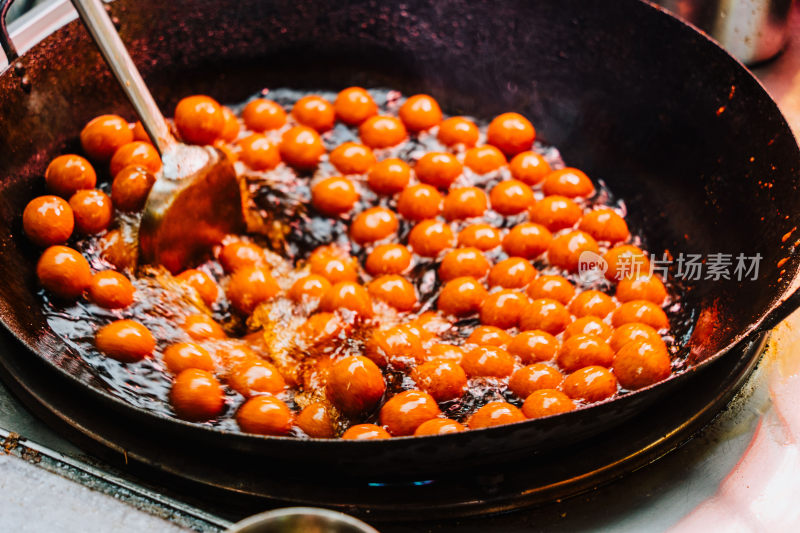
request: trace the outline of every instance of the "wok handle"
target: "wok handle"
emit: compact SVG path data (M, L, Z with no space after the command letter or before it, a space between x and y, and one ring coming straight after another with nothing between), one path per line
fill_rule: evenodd
M762 322L758 326L758 331L764 332L772 329L800 308L800 288L797 288L777 305L772 311L767 314Z
M8 12L15 0L0 0L0 44L6 56L9 65L11 65L19 56L18 52L10 37L7 27L6 18Z

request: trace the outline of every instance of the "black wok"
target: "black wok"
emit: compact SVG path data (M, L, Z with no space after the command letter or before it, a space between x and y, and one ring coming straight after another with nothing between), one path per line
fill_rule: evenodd
M800 196L798 192L798 147L783 117L756 79L708 38L663 12L637 0L554 0L493 2L468 0L408 1L395 5L373 1L143 0L119 0L110 7L121 22L121 32L162 108L168 111L185 94L207 93L224 102L238 102L262 87L279 86L338 89L351 85L396 87L406 93L428 92L444 103L445 111L487 118L512 108L530 116L542 139L557 146L568 163L603 181L628 204L631 227L640 228L653 252L762 255L757 281L709 280L690 282L685 305L701 323L688 343L687 370L655 386L597 406L548 419L446 436L365 442L308 440L229 434L137 409L114 397L104 378L69 351L47 326L40 309L34 272L37 252L21 234L21 207L43 189L42 173L52 156L77 149L76 134L91 117L113 111L133 119L132 113L82 27L75 21L44 40L0 76L0 319L19 342L4 349L28 349L68 386L79 385L119 417L108 424L137 424L156 441L181 439L195 446L280 459L281 466L310 476L338 471L373 476L391 472L414 476L470 465L500 461L585 438L630 418L652 403L684 401L671 393L719 357L741 357L741 346L755 334L776 324L798 305L800 298L792 289L800 259L794 252L795 234L782 238L800 223Z

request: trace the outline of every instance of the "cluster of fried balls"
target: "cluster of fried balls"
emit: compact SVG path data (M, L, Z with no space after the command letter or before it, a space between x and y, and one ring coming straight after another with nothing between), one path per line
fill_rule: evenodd
M379 108L369 91L354 86L340 92L333 103L317 95L302 97L289 109L267 98L254 98L238 114L205 95L181 99L174 112L174 126L183 142L216 146L249 171L267 173L283 165L309 176L312 208L322 215L348 222L351 243L367 251L362 262L350 251L334 244L318 247L287 276L275 276L262 248L240 235L214 251L226 274L217 280L202 268L183 271L175 278L210 307L223 297L241 317L281 300L290 300L307 315L295 342L325 361L314 401L293 410L280 396L298 384L244 342L228 345L221 353L203 345L206 341L226 338L226 331L207 313L191 314L181 326L189 338L158 349L153 333L132 317L116 320L97 328L95 341L98 351L125 364L156 356L174 377L170 399L177 416L199 422L220 416L226 402L223 382L246 398L234 415L243 432L285 436L298 427L307 437L361 439L452 433L558 414L661 381L671 373L671 356L662 338L670 329L663 307L669 295L660 278L648 274L648 256L631 242L629 228L617 209L591 202L597 190L586 174L575 168L554 169L533 147L535 131L531 122L518 113L501 113L483 129L467 117L446 117L430 95L413 95L391 112ZM82 254L64 244L72 239L107 233L115 212L141 212L162 163L142 127L112 114L90 120L79 136L85 157L71 153L54 158L44 174L48 194L31 200L23 212L23 229L31 241L44 249L37 266L38 279L48 294L68 301L84 297L105 309L126 309L137 297L129 269L115 268L116 257L107 257L110 269L94 272ZM444 416L440 405L459 399L476 380L506 387L519 400L487 402L458 421ZM613 295L573 284L580 254L587 250L603 255ZM422 302L409 274L420 263L434 269L441 287L434 302ZM410 160L386 156L412 136L434 138L441 148ZM360 143L346 142L327 152L322 136L338 121L356 129ZM354 327L369 324L369 334L359 354L335 349ZM402 371L413 380L413 388L388 396L385 371ZM111 178L110 195L98 187L95 165L107 166ZM462 336L452 336L454 324L472 318L479 324ZM638 260L642 273L620 275L619 264ZM367 207L360 200L367 189L386 201ZM336 170L336 176L314 172L325 157ZM413 226L403 240L397 238L401 219Z

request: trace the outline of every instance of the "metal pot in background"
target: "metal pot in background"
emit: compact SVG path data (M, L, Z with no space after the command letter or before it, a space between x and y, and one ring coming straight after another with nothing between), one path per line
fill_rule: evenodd
M340 512L320 508L306 507L290 507L270 511L255 515L241 521L231 526L225 533L378 533L378 531L360 520Z
M770 59L779 53L788 41L788 15L795 0L655 0L655 3L664 7L708 33L733 55L746 64L750 65Z

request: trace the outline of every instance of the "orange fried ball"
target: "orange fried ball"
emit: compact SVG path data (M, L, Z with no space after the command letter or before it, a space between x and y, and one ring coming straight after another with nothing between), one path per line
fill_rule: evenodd
M437 304L438 310L447 315L463 316L477 312L489 294L481 283L474 278L470 277L460 277L449 281L445 284L440 293Z
M398 221L394 212L388 208L382 207L372 207L360 213L354 218L350 228L350 234L353 240L361 244L378 241L386 238L394 234L398 228Z
M438 124L442 121L442 112L436 100L430 96L423 94L418 94L410 97L403 103L398 112L400 118L409 130L415 132L426 130Z
M90 162L78 155L68 154L56 157L49 164L45 172L45 179L48 190L54 194L66 198L70 197L79 190L86 189L93 189L96 184L96 173Z
M417 305L417 295L414 286L404 278L398 275L383 275L372 280L368 285L368 291L371 296L385 302L399 311L404 312L412 310Z
M350 427L343 433L341 438L344 440L374 440L387 439L392 438L390 434L380 426L373 424L358 424Z
M543 191L546 195L558 195L570 198L583 198L591 196L595 190L594 186L586 174L579 170L574 168L565 168L550 173L544 180L542 185Z
M563 196L553 195L544 198L534 203L529 210L530 221L543 225L551 231L556 231L567 228L571 228L581 219L582 213L581 207L569 198Z
M220 104L210 97L201 95L195 95L181 99L175 109L174 118L175 125L182 139L188 143L202 145L211 144L215 139L219 138L225 126L225 118Z
M511 257L495 264L490 271L488 279L490 286L494 287L498 286L506 288L521 288L527 286L536 275L536 271L529 261L520 257Z
M523 331L532 330L542 330L548 333L555 335L563 331L571 321L570 314L568 310L559 302L552 299L544 298L531 301L521 316L520 327Z
M542 275L531 282L528 286L526 291L528 296L533 299L549 298L560 302L565 305L569 303L575 295L575 288L567 279L562 276L556 275Z
M477 143L479 136L479 131L475 123L464 117L452 117L441 122L437 135L438 141L447 146L463 145L466 147L472 147Z
M288 293L289 297L294 301L301 302L305 299L309 299L320 300L331 286L331 283L325 278L319 275L314 274L310 274L299 279L293 284Z
M160 171L162 164L160 156L156 150L151 144L141 141L133 141L118 148L114 153L110 162L110 172L112 176L116 176L124 168L131 165L142 167L155 174Z
M317 210L326 215L331 216L337 216L349 212L353 207L359 198L359 194L352 182L343 176L332 176L324 179L316 183L312 189L312 203Z
M35 198L28 203L23 212L23 228L28 238L39 246L50 246L66 242L72 234L75 225L73 211L70 205L64 200L56 196L47 195Z
M507 329L518 326L522 314L525 310L529 300L521 293L509 289L505 289L490 294L484 301L480 310L480 319L482 324L493 326L503 329Z
M394 117L378 115L367 119L359 126L359 133L362 143L372 148L388 148L399 144L407 138L407 132L403 122Z
M563 380L562 374L555 368L545 363L537 363L525 366L515 371L509 382L509 388L518 398L526 398L535 391L542 389L555 389L560 385Z
M426 220L417 224L410 232L408 238L409 245L414 252L423 257L436 257L446 249L451 247L454 241L454 235L449 225L435 220Z
M314 95L310 95L300 98L294 105L291 112L292 116L301 124L312 128L321 133L329 130L333 128L335 120L335 113L333 105L325 99L319 96Z
M234 272L230 279L226 292L228 298L235 309L243 314L251 314L259 304L276 296L280 292L280 288L268 269L260 267L243 267Z
M658 382L668 377L671 370L671 364L669 354L663 342L659 339L658 341L642 340L630 342L624 345L616 354L613 361L613 371L621 386L627 389L636 390Z
M410 169L407 163L397 158L389 158L374 164L369 170L367 178L367 182L369 186L374 192L384 195L392 195L402 191L407 187L410 177Z
M581 231L574 231L557 236L551 241L548 250L548 258L551 264L571 272L577 271L580 257L583 252L589 251L596 254L600 251L597 242L588 234Z
M321 246L314 250L309 258L309 264L311 272L324 277L331 283L337 283L341 281L355 281L358 277L357 264L356 260L340 249L333 246Z
M465 352L461 347L444 343L437 343L430 347L428 351L428 360L432 361L443 360L455 363L460 364L463 359Z
M467 430L464 426L458 422L453 420L441 418L436 418L427 421L418 426L414 433L414 436L420 436L443 435L461 432Z
M502 329L494 326L482 325L475 328L465 341L469 344L476 344L480 346L494 346L504 348L511 342L512 337Z
M226 368L231 369L243 364L248 364L260 360L259 356L243 341L238 341L234 344L228 343L222 347L216 350L215 354L217 358L221 360L223 364Z
M277 394L283 391L286 386L285 381L278 371L276 367L265 361L257 360L250 363L242 364L236 367L229 377L228 381L231 387L245 397L250 397L262 393Z
M446 189L461 175L462 169L462 165L454 155L444 152L428 152L416 162L415 171L418 179L422 182L441 189Z
M616 308L615 304L609 296L597 290L586 290L577 295L570 304L569 308L571 313L577 317L593 316L604 318Z
M632 245L619 245L612 248L605 253L603 257L606 261L608 265L605 275L608 280L616 281L630 277L639 277L640 274L647 274L650 270L650 263L647 257L641 249Z
M368 255L365 262L365 267L368 273L374 276L385 274L401 274L407 271L411 264L412 257L410 252L407 247L399 244L383 244L375 247Z
M584 215L579 224L579 229L586 232L599 241L607 241L613 243L626 240L630 235L628 227L624 219L611 209L605 208L593 210Z
M313 314L309 317L299 330L300 335L308 345L325 345L337 339L346 329L345 324L339 315L333 313L323 312Z
M221 413L224 407L224 393L221 386L211 373L198 369L188 369L181 372L175 379L170 394L171 405L178 416L186 420L197 421L212 419Z
M442 334L452 327L451 322L436 312L434 311L426 311L418 316L410 325L419 332L420 337L426 340L432 339Z
M198 369L210 372L214 370L214 363L212 358L208 351L198 344L190 342L182 342L168 346L163 353L163 361L168 371L174 374L178 374L187 369Z
M503 378L511 375L514 369L515 363L514 358L506 351L498 347L492 346L479 346L465 353L461 365L469 377L492 377Z
M464 160L464 166L468 167L474 172L478 174L485 174L499 169L508 162L502 152L493 146L485 145L471 148L465 153Z
M329 156L329 160L337 170L343 174L363 174L368 172L376 163L376 159L371 149L361 144L350 142L346 142L334 149Z
M373 409L377 406L385 391L386 385L380 370L375 363L363 356L348 356L336 362L329 370L327 380L327 394L332 403L348 416L354 416Z
M526 399L522 407L522 411L525 416L530 419L540 418L572 411L576 408L574 402L566 395L558 390L548 389L540 389L530 394Z
M435 399L425 392L416 390L407 390L396 395L389 399L380 410L380 423L394 436L412 435L419 425L424 422L438 417L441 413Z
M334 108L337 118L343 122L350 125L357 125L378 113L378 107L369 93L364 89L360 87L350 87L340 91L334 103Z
M83 149L90 159L101 162L109 161L112 156L120 147L133 141L133 134L126 120L116 115L101 115L88 122L80 134L80 141Z
M295 126L286 131L282 135L279 150L281 159L290 165L301 170L310 170L316 167L320 159L325 152L325 148L319 135L314 129L304 126Z
M363 316L371 316L372 312L372 305L370 296L367 290L356 282L344 281L335 284L325 292L320 303L320 310L327 312L334 312L339 309L347 309Z
M610 345L615 352L619 351L623 346L630 342L637 341L651 341L656 342L662 340L656 330L650 326L642 323L631 322L623 324L616 328L610 338Z
M513 157L509 164L509 168L514 179L518 180L530 186L535 185L542 181L551 171L550 165L547 162L540 154L532 151L528 151L520 153Z
M467 219L482 216L488 207L488 200L486 194L482 189L475 187L461 187L450 190L444 200L442 213L447 220L456 220Z
M286 122L286 113L280 105L273 101L260 98L247 103L242 112L242 117L247 128L256 132L262 132L277 129L283 126Z
M244 267L261 266L264 262L264 256L262 248L255 244L242 241L233 241L223 246L220 252L219 259L225 271L231 273Z
M529 186L522 182L517 180L505 180L496 185L490 192L490 200L492 209L505 216L517 214L526 210L533 203L534 199L533 193Z
M488 144L495 146L508 155L514 155L524 151L529 150L535 138L535 129L529 120L523 116L517 113L505 113L496 117L490 122L487 132L487 140Z
M433 218L439 214L441 203L442 205L442 196L433 186L424 184L416 184L402 190L397 203L397 210L406 220L417 221Z
M438 272L440 280L445 282L458 277L466 276L470 276L477 279L483 278L489 270L490 264L481 251L476 248L457 248L445 254Z
M515 336L508 346L508 352L519 358L524 364L528 364L545 361L550 361L554 359L559 349L559 342L552 334L539 330L532 330L530 331L524 331Z
M238 425L244 432L257 434L278 436L287 435L293 426L294 416L290 409L283 401L270 395L261 395L248 399L237 411L236 418Z
M66 246L55 245L46 249L41 256L37 264L36 272L40 283L48 292L65 299L77 299L90 285L92 280L92 274L87 260L78 252Z
M104 231L110 223L113 215L113 209L111 199L102 191L95 189L80 190L72 196L69 202L72 209L76 228L81 232L85 234L95 234Z
M224 126L222 131L219 136L219 140L229 143L235 141L239 134L240 130L240 126L236 116L231 109L226 106L222 106L222 110L224 121ZM148 139L136 139L139 140L150 140ZM134 136L136 136L136 132L134 129Z
M99 272L92 276L91 283L88 288L88 298L97 305L109 309L118 309L128 307L134 300L135 289L127 277L117 272L108 269L107 271Z
M239 148L239 159L245 164L254 170L259 171L264 171L274 169L281 161L281 155L279 149L269 138L262 134L258 133L253 133L241 139L236 143Z
M219 290L215 281L204 272L196 269L189 269L176 276L176 279L194 289L207 306L211 306L218 298L219 294Z
M411 376L419 387L430 395L437 401L441 402L461 397L467 384L466 374L461 366L457 362L439 359L426 362L418 366L412 371Z
M104 354L121 362L128 363L136 362L150 355L155 348L155 340L151 332L143 325L135 321L126 319L112 322L98 330L95 337L95 344L98 350Z
M645 275L634 278L626 278L619 281L616 291L616 296L619 301L624 302L635 300L647 300L659 305L662 305L667 296L667 292L663 283L658 277L654 276Z
M501 235L498 229L488 224L480 223L476 224L472 224L464 228L458 235L458 245L464 247L473 247L483 251L492 250L501 244Z
M151 140L143 125L140 121L136 121L133 125L131 129L133 136L133 140L147 142L151 142Z
M485 405L473 413L467 421L467 426L471 429L477 429L496 426L525 421L526 419L522 412L516 407L506 402L498 401L494 401Z
M591 335L599 337L607 341L611 336L612 332L610 327L598 317L590 316L585 316L575 320L565 329L564 334L565 339L578 335Z
M617 393L618 384L614 375L607 369L601 366L589 366L578 370L567 376L562 384L562 389L565 394L574 400L582 400L588 402L599 402L612 396Z
M520 223L513 227L509 233L504 238L502 244L504 249L509 256L530 259L537 257L546 251L553 240L551 233L544 227L540 225L532 223Z
M566 372L573 372L581 368L589 366L595 366L610 367L613 361L614 353L606 341L600 337L589 335L576 335L566 339L563 343L557 357L557 362L560 368Z
M114 207L120 211L129 212L139 211L143 209L150 191L155 181L155 176L145 168L137 166L129 166L122 169L113 179L111 191L111 197Z
M202 313L198 313L187 316L182 325L182 327L192 339L198 340L213 339L222 339L227 336L220 325L210 317Z
M375 330L366 344L365 353L377 366L385 367L389 362L402 366L407 362L423 360L424 356L421 338L415 330L407 325Z
M652 302L644 300L633 300L624 303L618 308L614 312L612 316L612 324L616 329L624 324L634 322L646 324L657 330L666 329L669 327L669 322L667 317L663 310L656 304Z
M335 434L333 422L325 406L321 403L312 403L304 408L297 417L296 424L307 436L314 438L333 438Z

